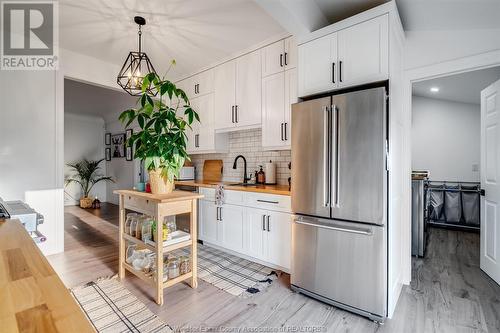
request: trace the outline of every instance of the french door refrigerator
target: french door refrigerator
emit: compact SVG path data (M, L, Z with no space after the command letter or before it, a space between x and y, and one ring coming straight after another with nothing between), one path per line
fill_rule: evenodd
M331 304L382 322L387 315L387 145L387 110L385 86L296 103L292 107L292 208L294 215L292 230L292 260L291 281L293 289Z

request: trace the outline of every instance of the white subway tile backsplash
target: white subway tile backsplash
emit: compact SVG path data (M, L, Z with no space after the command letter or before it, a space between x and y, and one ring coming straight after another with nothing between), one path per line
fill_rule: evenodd
M243 175L243 164L241 160L238 161L238 166L236 170L231 169L236 156L241 154L247 159L247 168L249 175L253 175L255 170L258 170L258 166L263 164L271 160L277 164L277 180L278 184L287 185L290 172L288 165L291 160L291 150L275 151L263 151L261 142L261 129L248 130L229 133L229 152L226 154L210 154L192 155L191 159L196 168L197 174L197 179L201 179L203 171L203 164L206 159L219 159L223 160L223 181L242 181Z

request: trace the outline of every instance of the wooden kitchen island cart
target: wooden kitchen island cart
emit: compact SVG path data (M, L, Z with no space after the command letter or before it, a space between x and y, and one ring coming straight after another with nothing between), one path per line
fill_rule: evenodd
M155 288L156 294L156 301L158 305L163 305L163 289L185 280L190 279L190 285L193 289L197 287L197 200L204 196L197 193L182 191L177 191L167 194L154 194L130 190L117 190L113 192L119 195L119 275L120 280L124 279L126 270L135 275ZM154 245L145 242L126 233L125 228L126 210L142 213L153 217L157 224L155 239L162 240L162 224L166 216L172 216L189 213L190 215L190 239L172 245L164 246L158 246L159 241ZM166 281L163 280L163 262L164 254L185 247L191 247L191 271L187 273ZM133 268L134 267L126 262L126 246L127 242L135 243L140 248L145 248L153 251L156 255L156 271L155 276L149 276L141 271Z

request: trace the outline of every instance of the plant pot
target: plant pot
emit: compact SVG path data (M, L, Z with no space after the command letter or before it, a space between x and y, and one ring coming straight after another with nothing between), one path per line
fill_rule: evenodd
M169 181L167 177L162 176L162 169L154 169L156 170L151 170L147 173L149 173L149 179L151 191L152 194L166 194L171 193L174 189L174 183L173 181Z
M92 202L93 202L92 198L88 197L84 197L80 199L80 207L83 208L91 208L92 206Z

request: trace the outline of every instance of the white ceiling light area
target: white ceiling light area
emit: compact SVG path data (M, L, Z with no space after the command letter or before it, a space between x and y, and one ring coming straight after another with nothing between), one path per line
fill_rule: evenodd
M84 83L68 79L64 79L64 112L74 114L91 116L103 118L107 122L117 121L120 113L125 110L136 106L137 101L137 97L133 97L122 91L105 88Z
M129 52L137 50L137 27L132 18L137 15L143 16L147 22L143 30L143 50L148 54L158 74L164 74L172 59L176 60L177 64L168 75L172 79L179 78L274 37L285 33L282 27L252 0L151 0L147 1L131 0L90 0L78 2L67 0L61 0L60 5L60 47L121 66Z
M413 85L413 95L424 97L471 104L480 104L480 92L485 88L494 82L500 79L500 66L491 68L480 70L454 75L418 82Z

